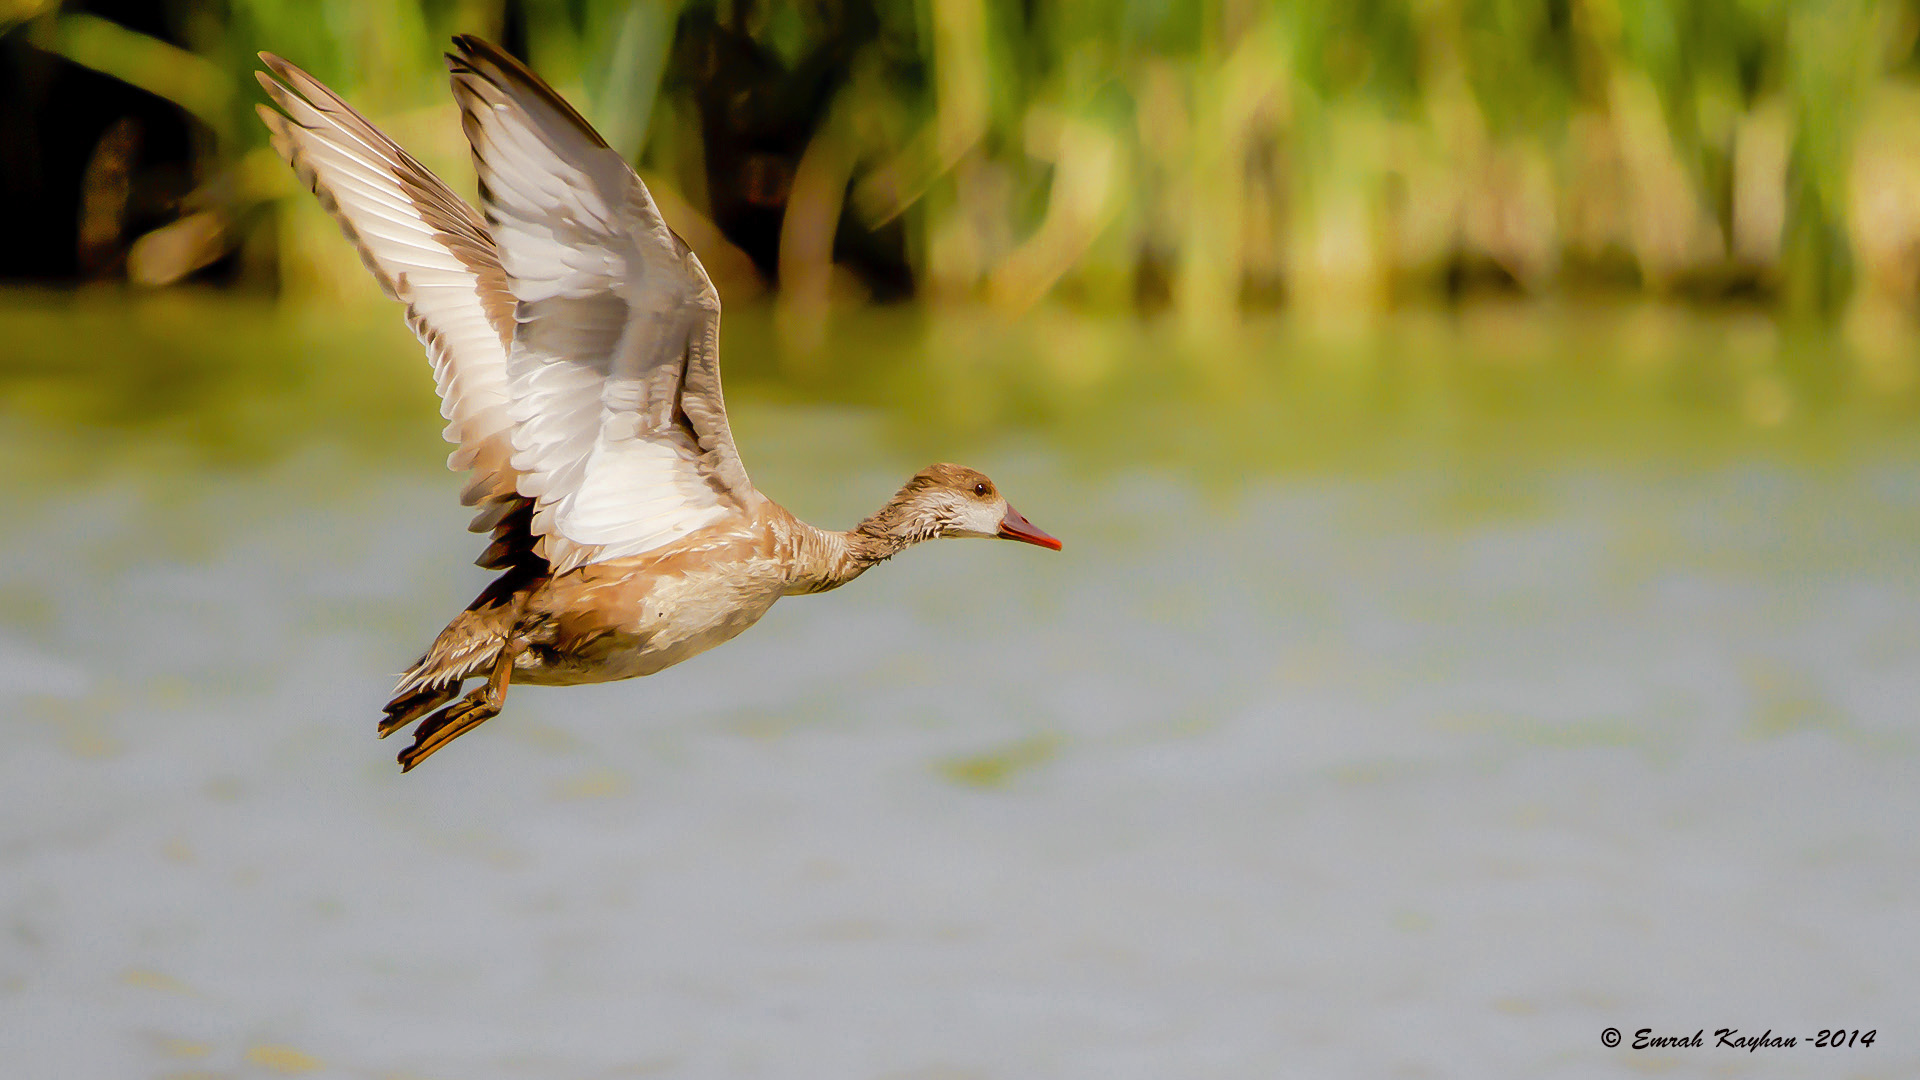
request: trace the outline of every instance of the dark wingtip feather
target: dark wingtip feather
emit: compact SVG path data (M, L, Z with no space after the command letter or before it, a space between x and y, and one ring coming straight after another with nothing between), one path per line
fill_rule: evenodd
M460 34L453 37L458 54L448 54L450 69L456 75L471 74L509 93L525 93L539 100L577 128L593 144L603 148L609 146L593 126L562 96L527 65L498 46L472 34Z
M312 82L312 77L307 75L302 69L274 53L263 51L257 55L260 60L273 75L283 82L296 83L303 77ZM256 76L264 78L264 73L256 72Z
M474 34L462 33L453 36L452 41L464 59L483 59L506 65L517 67L524 67L521 63L504 49Z
M255 76L257 81L273 102L283 110L287 110L287 101L293 92L273 76L263 71L255 71Z

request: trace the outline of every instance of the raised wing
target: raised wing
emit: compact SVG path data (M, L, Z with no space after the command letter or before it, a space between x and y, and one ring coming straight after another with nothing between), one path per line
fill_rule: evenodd
M499 526L520 503L511 456L507 354L514 328L514 299L484 223L465 201L322 83L277 56L263 52L260 57L273 74L257 73L259 81L283 113L262 104L256 108L271 133L271 142L336 220L387 294L406 303L409 323L429 353L447 425L442 434L457 447L447 462L452 470L473 469L462 501L483 506L472 527L479 532ZM490 549L480 562L490 566L498 554Z
M519 491L537 500L532 525L554 570L653 550L745 509L753 494L728 428L716 359L719 298L698 259L666 225L638 175L551 88L514 59L479 39L461 35L447 61L481 183L482 204L516 305L515 328L506 363Z

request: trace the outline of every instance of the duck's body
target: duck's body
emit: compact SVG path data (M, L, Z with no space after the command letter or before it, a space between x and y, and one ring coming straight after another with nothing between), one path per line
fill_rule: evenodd
M757 622L785 592L786 572L774 556L764 515L750 527L716 526L662 553L588 566L544 581L529 593L518 622L527 647L515 659L515 677L532 684L555 685L601 682L649 675L726 642Z
M641 180L556 93L509 56L479 40L460 36L448 61L480 179L485 219L327 88L284 60L261 54L275 76L259 78L284 113L260 107L278 149L323 200L387 293L401 300L435 367L455 468L473 471L463 500L480 508L473 527L494 539L478 563L502 572L402 678L379 726L381 736L422 719L400 761L407 769L500 710L511 681L569 686L649 675L728 641L758 621L780 596L833 590L913 543L941 536L999 536L1058 549L1059 543L1015 513L984 475L955 465L935 465L914 476L880 511L849 532L823 530L801 521L753 488L735 450L720 389L718 358L719 299L697 258L663 222ZM475 677L486 684L456 701L463 684Z
M586 565L560 575L537 577L516 588L495 617L505 622L511 610L512 634L524 644L514 657L514 680L538 685L565 685L612 681L652 674L730 640L760 619L780 596L835 587L860 571L806 574L807 555L833 548L822 533L764 497L752 515L713 525L654 553Z

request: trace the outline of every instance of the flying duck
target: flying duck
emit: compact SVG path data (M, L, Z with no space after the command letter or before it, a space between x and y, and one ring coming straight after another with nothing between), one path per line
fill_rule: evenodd
M454 470L470 472L461 501L479 509L470 528L492 536L477 564L501 572L402 676L377 728L381 737L419 721L398 759L404 772L501 710L511 682L562 686L652 674L729 640L757 621L779 597L836 589L912 544L939 537L999 537L1059 550L1062 544L1017 513L987 476L963 466L936 463L913 476L880 510L848 531L822 530L797 518L754 488L736 451L723 401L718 360L719 297L696 255L664 222L648 190L630 166L544 81L498 47L463 34L446 60L480 183L480 213L318 80L279 57L262 52L259 80L277 107L257 106L275 147L334 217L386 294L400 301L433 366Z

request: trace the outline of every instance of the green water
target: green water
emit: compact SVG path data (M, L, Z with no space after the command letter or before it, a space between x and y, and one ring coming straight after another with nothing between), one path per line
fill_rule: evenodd
M1448 461L1463 466L1585 457L1618 462L1749 452L1820 461L1837 452L1906 440L1920 406L1920 346L1909 333L1847 336L1832 327L1780 325L1768 314L1650 305L1487 304L1456 311L1414 310L1348 322L1267 317L1197 339L1169 320L1114 320L1046 310L1012 321L984 314L904 308L859 310L836 317L819 347L797 348L767 305L728 312L722 341L730 405L749 447L760 412L792 405L854 408L899 452L954 454L1004 436L1042 440L1098 474L1139 467L1184 469L1205 487L1246 475ZM299 308L193 292L142 294L111 290L95 294L0 294L0 397L9 423L58 445L33 452L36 475L112 465L138 447L192 464L245 466L274 460L305 444L332 443L412 463L435 447L431 385L410 335L384 304ZM778 465L775 446L749 464Z

